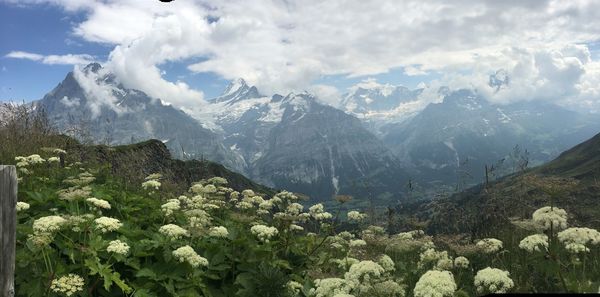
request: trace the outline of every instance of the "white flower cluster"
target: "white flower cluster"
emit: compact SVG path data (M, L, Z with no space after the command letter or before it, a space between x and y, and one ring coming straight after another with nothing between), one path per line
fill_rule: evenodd
M287 290L294 296L296 296L299 294L303 287L303 285L298 282L294 281L288 281L288 283L286 285Z
M152 174L151 174L146 177L145 176L145 180L158 180L162 178L162 174L158 173L154 173Z
M405 288L401 285L391 280L386 281L374 284L369 292L370 293L374 293L368 296L380 296L399 297L403 297L405 294Z
M67 220L60 216L52 215L54 216L47 216L36 219L33 223L33 227L34 233L50 234L60 230L67 222Z
M383 254L385 255L380 256L378 260L378 264L382 266L386 272L393 272L395 269L395 264L393 260L387 255Z
M349 242L349 246L352 248L358 248L365 247L367 244L365 240L360 239L356 239L354 240L350 240Z
M414 231L402 232L395 235L394 234L394 238L401 240L412 240L416 238L420 237L424 235L424 231L420 230L412 230Z
M109 242L109 244L107 248L107 252L112 253L114 253L122 255L126 255L129 251L130 248L128 244L119 240L114 240Z
M66 217L64 218L68 220L68 224L72 231L77 232L81 232L83 229L84 225L94 219L94 215L92 214L82 214L84 215L76 216L78 215L72 216L64 216Z
M448 271L439 271L431 270L423 274L417 282L413 291L415 297L434 297L453 296L455 291L457 290L457 286L454 280L452 273Z
M58 163L60 160L60 158L58 157L51 157L47 159L48 163Z
M27 210L31 207L30 206L29 204L24 202L18 201L16 204L16 211L18 212Z
M349 211L347 214L348 220L351 221L359 223L363 221L367 216L366 214L361 213L357 211Z
M448 255L447 251L437 251L432 248L428 248L420 254L420 260L418 263L418 267L421 268L425 267L428 265L433 264L433 268L437 270L445 270L452 269L453 265L453 261Z
M478 293L505 293L509 291L514 286L514 282L509 276L509 272L494 268L488 267L479 271L478 271L474 278L474 285L476 286Z
M567 215L566 210L555 207L546 206L539 209L534 212L532 216L533 222L542 230L549 230L551 226L555 230L561 230L567 228Z
M367 240L371 240L380 237L386 237L387 239L387 235L385 229L383 228L384 227L371 225L366 228L366 229L362 231L361 235L363 239Z
M589 252L588 245L596 245L600 244L600 234L597 230L588 228L575 227L573 228L569 228L565 230L558 233L558 237L559 241L565 244L565 248L572 253Z
M315 219L319 221L331 219L333 217L332 216L329 212L325 212L323 204L319 203L314 205L309 208L309 212L311 216Z
M166 203L161 205L161 209L165 216L169 217L173 215L173 213L181 208L181 204L179 200L177 199L169 199Z
M278 231L276 227L271 227L264 225L262 225L258 224L260 225L255 225L251 227L251 232L256 236L257 236L260 241L265 242L269 242L270 239L278 234Z
M544 234L536 234L525 237L523 240L520 241L519 246L520 248L525 250L529 252L541 251L541 247L542 248L547 251L548 247L548 236Z
M203 193L203 185L200 183L196 183L192 185L189 190L192 193L199 194Z
M41 158L41 156L37 154L35 154L25 157L21 156L15 157L15 161L17 161L16 167L21 168L26 167L30 165L33 165L40 164L46 161L45 159Z
M74 274L69 274L56 279L52 280L50 288L53 292L63 294L67 296L70 296L78 292L83 291L84 279L78 275Z
M142 188L145 190L157 190L160 188L161 184L158 180L149 180L142 183Z
M87 198L86 201L92 205L97 208L107 209L111 209L111 206L109 202L105 200L92 197L91 198Z
M468 268L470 263L468 259L467 258L463 256L459 256L454 259L454 267L458 268L462 268L464 269Z
M184 214L188 217L189 227L199 232L203 230L211 225L212 218L205 210L199 209L192 209L184 211Z
M73 176L66 178L68 179L63 180L63 183L74 186L78 186L79 187L87 185L91 183L95 180L95 178L91 173L87 172L83 172L78 175L78 177L73 177Z
M226 227L220 226L215 226L210 229L208 235L212 237L223 238L227 238L229 234L229 233Z
M303 231L304 229L304 227L294 224L290 224L289 226L289 230L292 231Z
M287 213L291 215L296 216L302 213L304 206L298 203L292 203L290 204L289 204L286 210Z
M328 278L324 279L319 279L315 280L315 288L310 289L310 295L316 297L326 297L337 296L340 294L349 294L353 287L351 283L350 283L344 279L338 278Z
M372 281L378 279L385 273L385 269L380 265L372 261L361 261L361 262L353 264L345 275L345 279L350 282L354 284L370 283Z
M117 219L106 217L101 217L94 220L94 221L96 225L96 230L98 230L102 233L105 233L117 230L118 229L122 226L122 223Z
M205 258L200 256L195 252L193 248L188 245L176 249L171 254L180 262L185 262L189 263L193 267L204 266L208 266L208 260Z
M160 233L172 239L179 239L182 237L187 237L189 234L187 230L177 225L173 224L166 224L168 225L161 226L159 229L159 233Z
M90 197L91 193L91 189L89 186L85 186L80 188L78 187L71 187L67 189L64 189L57 191L60 200L73 201Z
M53 153L56 154L64 154L68 153L66 151L62 149L57 148L53 150Z
M339 259L331 259L330 262L336 264L338 268L342 269L343 270L347 270L353 265L361 261L358 261L360 260L350 257L345 257L347 258Z
M494 253L499 251L503 248L503 244L500 240L493 238L485 238L476 243L477 248L478 248L483 252L489 254Z
M208 178L207 183L220 186L223 185L227 185L228 183L228 182L225 178L219 177L213 177L209 179Z

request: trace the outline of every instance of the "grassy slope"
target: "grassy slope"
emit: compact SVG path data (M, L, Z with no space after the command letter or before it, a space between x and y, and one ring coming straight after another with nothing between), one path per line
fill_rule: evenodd
M149 140L135 144L112 147L100 145L92 146L83 145L72 142L65 148L69 153L72 162L77 161L94 164L108 166L114 175L123 178L127 184L137 185L149 174L158 172L162 174L166 181L165 186L169 187L178 192L186 191L193 182L216 176L226 178L229 182L229 186L237 190L250 189L270 195L276 192L272 189L256 183L239 174L226 169L223 165L205 160L193 160L183 161L172 158L166 146L160 140Z
M479 185L447 198L434 201L418 202L404 205L399 211L401 225L406 225L422 223L426 224L429 231L433 233L470 233L474 236L484 236L505 225L509 224L510 219L529 219L533 210L550 204L549 197L542 192L540 188L527 181L526 176L533 174L544 177L571 178L576 179L580 183L575 187L560 194L556 202L556 206L566 209L570 216L570 225L586 225L593 228L600 228L600 211L598 204L600 197L600 133L594 137L566 151L554 160L544 165L530 169L522 173L510 175L491 183L486 187Z

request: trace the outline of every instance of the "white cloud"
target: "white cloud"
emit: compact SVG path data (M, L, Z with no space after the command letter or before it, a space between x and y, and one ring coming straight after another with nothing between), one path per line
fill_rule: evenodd
M80 100L79 98L75 98L69 99L69 97L68 96L64 96L60 101L61 103L67 107L72 108L70 107L75 107L80 105Z
M316 96L322 102L335 107L339 105L341 98L341 94L339 90L335 87L330 85L320 84L315 84L308 87L307 91Z
M103 107L113 109L118 115L128 111L127 109L119 105L119 101L114 92L120 91L110 84L104 83L102 78L106 75L106 68L101 69L97 72L90 71L86 71L79 66L75 66L73 72L74 77L85 93L86 97L90 100L87 100L87 106L90 110L94 119L100 114ZM79 105L79 100L74 102L70 100L68 104L75 104ZM62 98L61 102L65 104L65 98Z
M25 59L35 61L50 65L60 64L71 65L76 65L87 64L93 61L95 59L91 56L86 54L77 54L55 55L44 55L33 53L21 51L13 51L4 56L8 58Z
M189 70L196 72L213 72L227 79L243 77L266 93L307 89L322 75L366 76L384 73L402 66L407 75L422 75L426 73L443 73L443 83L485 88L490 74L499 69L506 69L511 76L511 85L494 95L494 99L502 102L523 98L551 99L560 96L575 98L585 95L585 100L598 101L595 83L598 75L596 63L587 56L581 44L600 40L600 1L572 0L506 1L384 0L365 1L353 0L307 0L273 1L251 0L211 1L206 0L176 1L166 4L157 1L117 0L90 1L78 0L27 0L21 3L51 3L62 6L66 11L84 11L87 18L74 26L73 33L86 40L116 45L108 63L127 86L139 88L151 95L184 107L194 107L202 97L201 93L180 82L169 82L161 77L158 66L169 61L190 63ZM201 59L193 63L188 59Z

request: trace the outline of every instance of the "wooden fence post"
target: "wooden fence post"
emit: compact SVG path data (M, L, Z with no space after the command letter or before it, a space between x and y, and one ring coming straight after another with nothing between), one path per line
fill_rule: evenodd
M15 166L9 165L0 165L0 297L14 297L14 274L15 264L16 242L16 213L17 191L17 176Z

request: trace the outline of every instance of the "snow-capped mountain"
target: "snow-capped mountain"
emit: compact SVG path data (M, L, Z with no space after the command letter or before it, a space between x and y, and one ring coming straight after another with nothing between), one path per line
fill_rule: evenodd
M522 153L527 149L530 166L549 161L563 151L595 134L600 128L600 121L549 103L533 102L521 102L508 105L496 105L489 102L472 90L461 90L448 93L443 102L429 105L416 116L402 123L390 124L382 128L384 143L406 164L410 164L416 175L422 181L440 181L447 184L456 183L462 173L467 183L480 183L485 173L485 165L497 165L499 160L504 159L502 173L512 173L512 161L508 156L518 144ZM472 177L467 179L467 173Z
M264 96L253 86L249 86L243 79L234 80L219 97L210 100L191 116L180 110L149 97L141 91L126 88L98 64L90 64L86 68L69 73L64 81L37 103L46 110L52 122L61 130L71 133L73 127L89 132L91 141L113 144L129 143L154 138L163 140L175 156L181 158L204 158L221 163L230 168L266 185L304 193L318 200L329 199L333 194L375 195L387 192L397 194L400 190L398 180L407 177L396 157L354 117L330 106L319 103L316 98L307 93Z
M206 158L220 163L255 180L270 186L304 193L318 200L326 199L335 194L349 194L361 196L389 193L400 196L408 178L427 183L455 184L466 171L473 177L464 183L479 183L483 175L484 167L506 158L516 145L528 150L530 165L547 161L569 147L590 137L600 130L600 119L586 116L548 103L523 102L506 105L493 105L474 91L440 88L436 94L442 99L428 104L421 99L422 89L410 90L404 87L375 84L358 86L350 89L338 108L323 104L307 92L266 96L240 78L232 81L221 96L211 99L189 114L148 96L141 91L124 88L114 76L97 64L90 64L86 68L69 73L64 81L37 103L46 110L52 122L64 132L76 134L76 130L89 133L88 138L97 143L122 144L154 138L163 140L175 156L181 158ZM499 72L490 83L502 89L508 82L508 77ZM506 160L502 174L510 171L510 160Z
M344 94L340 103L340 108L349 114L353 115L365 123L371 132L378 134L381 126L394 122L401 122L413 116L424 107L421 103L417 100L423 89L419 89L411 90L403 86L395 86L388 84L382 84L373 83L369 84L361 84L351 87L348 93Z
M244 161L244 168L240 169L248 176L260 182L276 187L305 193L315 198L326 199L335 193L358 194L366 194L370 189L376 194L386 192L398 192L399 187L390 180L402 179L407 176L396 158L385 147L382 142L366 130L356 118L330 106L319 103L317 99L306 92L298 94L291 93L286 96L276 95L269 97L261 96L254 87L250 87L241 80L235 80L227 88L223 95L211 100L210 111L216 124L222 129L225 144ZM369 184L367 189L365 183Z
M229 167L236 167L236 157L223 144L221 136L203 127L194 119L182 111L151 98L139 90L128 89L117 83L113 75L106 72L98 63L87 65L84 69L70 72L60 84L36 103L46 111L50 120L58 129L84 140L106 144L126 144L154 138L164 141L176 158L206 158L223 164Z

